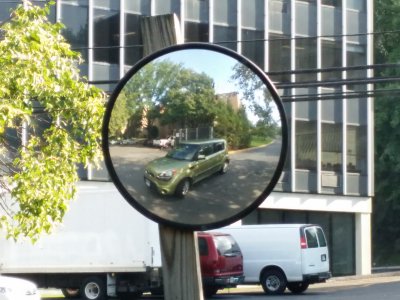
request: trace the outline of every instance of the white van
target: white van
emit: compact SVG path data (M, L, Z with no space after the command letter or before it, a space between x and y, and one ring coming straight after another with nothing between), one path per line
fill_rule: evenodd
M244 260L244 284L262 283L261 284L266 294L280 294L284 292L286 287L293 293L302 293L313 283L324 282L331 277L329 266L329 256L327 242L322 228L316 225L304 224L274 224L272 225L252 225L230 226L219 229L217 231L231 234L238 243L242 251Z

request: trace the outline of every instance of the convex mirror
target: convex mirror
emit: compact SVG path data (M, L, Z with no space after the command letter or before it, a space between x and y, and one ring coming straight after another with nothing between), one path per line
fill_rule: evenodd
M262 70L241 55L222 47L210 44L194 43L168 47L143 59L134 66L119 83L112 94L106 110L103 131L103 147L106 165L112 179L120 192L132 206L154 221L186 229L201 230L224 226L238 220L256 208L269 194L275 186L281 174L287 150L287 126L283 106L273 85Z

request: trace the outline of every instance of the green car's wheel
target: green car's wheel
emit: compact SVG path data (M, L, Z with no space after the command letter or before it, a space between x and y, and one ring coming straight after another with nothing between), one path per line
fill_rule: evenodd
M182 180L178 185L175 192L176 196L180 197L184 197L188 192L190 187L190 180L187 178L186 178Z

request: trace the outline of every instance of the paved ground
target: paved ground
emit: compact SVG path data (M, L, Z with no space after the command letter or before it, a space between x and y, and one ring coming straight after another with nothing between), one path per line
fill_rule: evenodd
M324 290L334 289L338 287L355 286L366 286L374 284L383 283L396 282L400 282L400 271L396 271L392 272L376 273L375 274L360 276L354 276L336 277L329 279L326 283L314 284L310 285L309 289L326 289ZM255 285L248 286L244 285L237 288L242 289L249 292L254 291L262 291L261 286ZM233 289L229 290L225 290L224 292L228 293L233 291Z
M316 284L310 285L309 289L323 289L325 290L334 289L338 287L363 286L367 286L375 284L383 283L396 282L400 282L400 271L395 271L391 272L376 273L371 275L359 276L353 276L337 277L329 279L326 283ZM255 285L244 285L234 289L227 289L218 293L226 293L239 292L240 290L244 292L261 292L262 290L261 286ZM59 290L41 290L42 299L51 298L49 299L57 298L63 295L61 293Z

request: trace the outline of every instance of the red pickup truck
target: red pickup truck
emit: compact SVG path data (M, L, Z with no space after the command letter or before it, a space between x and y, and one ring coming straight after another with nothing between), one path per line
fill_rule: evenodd
M244 278L243 273L243 257L239 246L232 236L229 234L214 232L197 232L198 237L199 251L204 293L206 297L210 297L217 293L218 290L229 287L234 287L243 282Z

